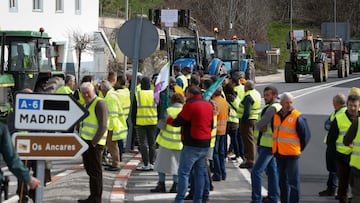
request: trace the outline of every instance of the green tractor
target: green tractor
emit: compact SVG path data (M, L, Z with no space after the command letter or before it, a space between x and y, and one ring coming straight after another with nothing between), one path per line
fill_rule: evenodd
M351 71L358 72L360 71L360 40L351 40L349 41L350 59L350 63Z
M321 40L319 39L314 40L312 34L308 31L299 30L295 31L290 31L289 36L287 42L287 46L290 51L290 61L286 62L284 74L286 83L293 83L299 81L299 75L311 74L316 82L326 81L328 77L328 66L325 55L324 53L320 52Z
M15 93L26 88L30 89L35 92L45 92L52 93L60 86L64 84L64 80L65 74L61 71L56 71L54 64L54 50L50 42L50 37L41 28L40 31L0 31L0 95L0 120L2 121L6 120L8 113L12 111L13 97Z

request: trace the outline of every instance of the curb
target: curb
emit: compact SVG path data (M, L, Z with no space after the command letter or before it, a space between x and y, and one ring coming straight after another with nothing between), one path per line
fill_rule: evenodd
M137 165L139 164L142 159L141 160L141 155L142 154L138 153L130 159L121 169L117 176L116 175L110 196L110 203L123 203L125 202L126 190L127 183L130 176L133 170L134 171L135 170Z

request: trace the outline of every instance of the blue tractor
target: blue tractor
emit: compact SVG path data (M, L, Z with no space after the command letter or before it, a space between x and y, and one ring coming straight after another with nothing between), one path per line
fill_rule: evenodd
M179 66L181 69L185 67L190 67L191 70L201 70L205 73L212 75L220 75L226 73L226 69L224 64L219 58L215 58L214 55L213 42L216 38L208 37L186 36L176 37L173 39L172 50L172 62L173 60L172 66Z
M255 81L255 68L254 61L246 52L246 44L245 40L216 40L215 56L222 60L225 65L227 72L231 72L230 73L238 71L243 72L245 76L245 79Z

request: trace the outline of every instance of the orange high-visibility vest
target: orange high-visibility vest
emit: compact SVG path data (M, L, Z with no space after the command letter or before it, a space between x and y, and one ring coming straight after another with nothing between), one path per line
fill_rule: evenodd
M300 112L296 110L292 110L292 112L288 115L286 117L282 122L280 116L277 112L274 116L273 125L273 145L272 149L273 153L277 153L281 155L290 156L296 156L301 154L301 150L300 139L296 131L296 125L298 117L302 114Z
M219 112L217 116L217 124L216 128L217 130L216 134L219 135L225 135L226 133L226 129L228 118L229 111L229 107L227 102L223 97L219 96L218 96L214 98L213 99L218 106L219 110Z

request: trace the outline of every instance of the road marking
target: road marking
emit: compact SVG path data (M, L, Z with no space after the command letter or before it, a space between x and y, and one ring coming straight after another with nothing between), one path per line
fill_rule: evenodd
M132 157L131 160L126 163L115 178L114 182L110 196L110 203L123 203L125 202L126 190L127 183L130 176L132 172L140 162L141 158L141 154L139 153L135 155L137 156Z
M234 162L233 163L233 164L242 175L249 184L251 185L251 174L249 170L247 169L243 169L239 168L239 165ZM263 186L261 186L261 193L262 195L266 195L268 194L268 190ZM242 160L240 157L241 161L240 163L241 163L245 160Z
M358 78L353 78L349 79L338 81L333 82L319 85L302 89L297 90L289 92L294 95L294 99L299 98L303 96L317 92L322 90L325 89L338 85L353 81L358 80L360 79ZM296 94L299 93L301 94L295 96L294 94ZM305 93L302 93L303 92Z

